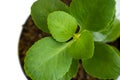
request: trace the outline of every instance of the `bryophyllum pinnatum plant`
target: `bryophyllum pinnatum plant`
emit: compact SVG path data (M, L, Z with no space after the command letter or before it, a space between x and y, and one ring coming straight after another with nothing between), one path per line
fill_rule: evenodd
M93 76L94 77L101 79L116 79L120 74L120 53L118 49L116 48L107 44L109 42L111 42L115 40L119 37L120 37L120 22L116 17L115 13L116 13L115 7L116 5L116 1L114 0L72 0L69 7L61 1L59 0L38 0L32 5L31 10L31 14L32 18L39 29L43 30L43 31L51 34L53 36L43 38L34 43L30 49L27 52L24 63L24 68L27 75L33 80L69 80L76 75L78 68L79 60L83 61L82 62L83 67L87 73ZM81 28L77 32L78 28Z

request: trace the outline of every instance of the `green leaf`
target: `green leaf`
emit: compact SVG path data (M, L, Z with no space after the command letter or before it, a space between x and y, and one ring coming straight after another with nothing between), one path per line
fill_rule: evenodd
M76 74L78 70L79 61L77 60L75 60L73 59L71 66L69 70L63 77L64 78L58 79L61 80L71 80Z
M104 40L104 42L110 42L116 40L119 36L120 38L120 21L116 19L112 25L112 28L111 29L106 31L107 32L107 36ZM104 34L104 33L103 32L103 34Z
M46 32L49 32L47 24L47 18L48 14L54 11L62 10L65 11L69 11L67 9L69 8L63 3L59 0L49 0L51 1L47 0L38 0L32 5L31 10L31 12L32 18L39 29L40 29Z
M87 59L92 57L94 52L94 42L92 34L90 32L86 30L85 29L82 33L81 31L81 34L76 34L75 38L74 36L74 41L71 45L71 46L68 47L68 52L73 58L78 59Z
M70 6L70 10L72 15L76 18L79 23L81 27L92 31L99 31L103 29L108 26L109 26L109 24L113 21L115 13L115 0L72 0L72 2Z
M112 46L112 47L116 52L120 57L120 52L116 47Z
M50 31L51 35L52 33L53 38L60 42L64 42L68 40L72 37L73 37L77 28L77 22L74 17L73 17L67 13L62 11L56 11L54 12L49 14L48 19L48 27Z
M109 28L101 32L93 32L94 40L97 41L107 42L111 42L115 40L119 37L120 37L120 21L116 19L115 19L111 26L111 28Z
M68 71L70 67L72 62L72 58L67 54L65 50L66 48L69 44L67 43L61 43L57 42L53 39L51 37L48 37L44 38L36 42L28 51L25 59L25 63L24 67L26 74L30 77L31 77L32 80L57 80L63 77Z
M120 74L120 57L116 51L115 49L108 45L103 43L100 43L96 42L95 45L95 50L94 55L91 59L85 60L83 60L83 66L86 71L91 75L98 78L103 79L116 79Z
M113 23L111 23L113 24L109 26L112 26L110 28L106 28L106 29L100 32L93 32L94 40L97 41L107 42L111 42L115 40L119 37L120 37L120 21L117 19L115 19Z

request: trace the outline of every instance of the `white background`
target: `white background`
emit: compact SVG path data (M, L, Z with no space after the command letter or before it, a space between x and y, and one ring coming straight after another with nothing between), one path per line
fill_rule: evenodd
M27 80L22 71L19 63L18 54L18 43L22 27L22 26L28 17L30 13L30 8L32 4L35 0L0 0L0 80Z
M27 80L22 71L19 63L18 54L18 43L22 27L21 27L24 23L28 17L30 13L30 8L32 4L35 0L1 0L0 3L0 80ZM120 19L120 14L119 15L118 13L120 13L120 4L120 0L116 0L118 1L117 4L117 16L119 16Z

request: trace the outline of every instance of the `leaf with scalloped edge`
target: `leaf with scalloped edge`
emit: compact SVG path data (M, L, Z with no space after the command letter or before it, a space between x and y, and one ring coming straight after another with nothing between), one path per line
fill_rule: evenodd
M115 49L108 45L103 43L95 42L95 49L94 56L90 59L86 60L82 60L83 66L86 71L86 72L95 77L102 79L116 79L120 74L120 56L119 56L117 51Z
M31 15L34 22L38 28L46 32L49 32L47 24L47 18L48 14L54 11L56 11L60 10L68 12L68 8L64 3L59 0L38 0L35 2L34 3L31 8Z
M48 28L50 31L50 32L55 40L59 41L60 42L64 42L68 40L72 37L73 37L76 31L77 27L77 23L76 19L69 14L65 12L61 11L56 11L54 12L49 14L47 21L48 21Z
M76 18L79 23L79 25L83 28L87 29L88 30L95 31L99 31L105 28L106 26L107 28L112 21L113 21L115 13L115 0L72 0L72 2L70 6L70 11L72 15Z
M85 30L83 31L79 34L76 34L76 35L73 40L72 44L67 48L69 54L75 59L87 59L92 57L94 52L94 40L92 35L91 32L87 31L89 30Z
M29 49L25 58L24 67L26 74L33 80L57 80L63 77L68 71L71 65L72 61L72 56L71 58L67 52L66 54L66 50L65 50L70 43L64 43L56 42L53 38L49 37L45 37L47 38L44 38L38 41Z

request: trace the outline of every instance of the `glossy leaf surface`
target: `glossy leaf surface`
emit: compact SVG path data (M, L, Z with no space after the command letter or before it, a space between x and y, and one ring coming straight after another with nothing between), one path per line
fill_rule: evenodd
M64 42L68 40L72 37L73 37L76 31L77 27L77 22L74 17L73 17L67 13L62 11L56 11L54 12L49 14L48 19L48 27L50 31L51 35L52 33L53 38L60 42Z
M83 66L86 71L91 75L98 78L103 79L113 79L117 78L120 74L120 56L119 56L117 51L113 48L110 46L103 43L97 43L96 41L95 46L95 51L94 55L91 59L85 60L83 60Z
M82 27L89 30L94 31L99 31L103 29L108 26L109 26L109 25L114 18L115 12L115 0L72 0L72 2L70 6L70 10L72 15L76 18L80 25Z
M85 30L84 31L79 34L78 34L74 37L74 41L71 45L71 46L68 47L68 52L73 58L78 59L87 59L92 57L94 52L94 42L93 37L89 31Z
M64 3L59 0L38 0L32 5L31 10L31 12L32 18L39 29L40 29L46 32L49 32L47 24L47 18L48 14L54 11L60 10L67 11L67 7Z
M48 37L44 38L36 42L28 51L25 59L25 63L24 68L27 75L33 79L31 80L57 80L61 78L68 72L70 67L72 63L72 58L66 53L65 48L70 44L65 43L61 43L57 42L53 39L51 37Z

